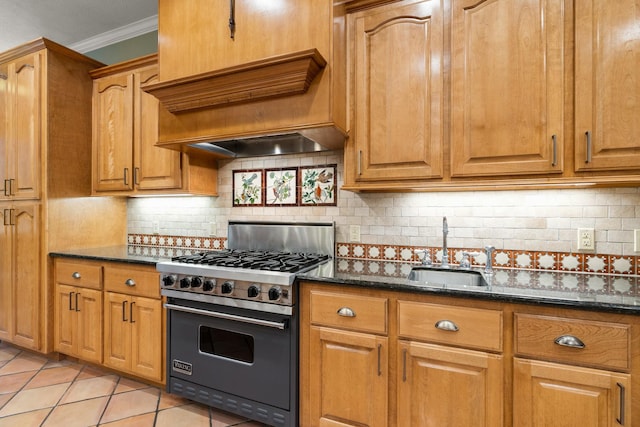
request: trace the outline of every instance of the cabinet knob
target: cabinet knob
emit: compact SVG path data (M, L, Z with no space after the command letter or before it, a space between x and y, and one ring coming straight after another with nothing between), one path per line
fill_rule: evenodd
M71 276L73 276L71 277L75 279L79 279L81 278L81 274L78 272L73 272Z
M132 287L136 285L136 283L132 278L131 280L130 278L125 281L125 285Z
M337 310L337 314L343 317L356 317L356 315L354 311L351 308L347 307L343 307Z

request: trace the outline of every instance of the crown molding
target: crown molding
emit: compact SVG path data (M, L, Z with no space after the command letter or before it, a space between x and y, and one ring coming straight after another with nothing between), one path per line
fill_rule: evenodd
M126 40L130 39L137 36L149 33L158 29L158 15L154 15L149 17L104 33L100 34L79 42L70 45L69 48L81 53L85 53Z

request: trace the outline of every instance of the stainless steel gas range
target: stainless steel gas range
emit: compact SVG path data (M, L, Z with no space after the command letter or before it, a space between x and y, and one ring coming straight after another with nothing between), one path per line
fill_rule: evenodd
M156 264L161 276L162 295L167 296L167 391L274 426L298 426L298 328L296 275L316 268L332 261L335 245L335 228L333 223L298 223L230 221L228 229L228 249L182 256Z

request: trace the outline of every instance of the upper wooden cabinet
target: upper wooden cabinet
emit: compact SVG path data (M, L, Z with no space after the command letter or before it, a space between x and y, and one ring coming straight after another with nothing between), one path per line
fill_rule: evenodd
M614 3L603 0L589 0L575 2L575 65L576 69L575 84L575 170L580 171L593 171L631 169L637 170L640 165L640 79L638 72L640 65L640 12L634 0L619 0Z
M530 0L452 0L451 45L451 177L515 175L562 172L564 135L563 128L564 82L564 1Z
M345 185L348 189L355 182L362 183L395 180L441 178L443 174L443 123L443 77L442 73L443 37L443 14L442 1L436 0L403 1L384 7L358 12L348 16L348 37L350 49L349 76L351 87L352 131L344 153L350 166L345 172Z
M41 113L41 89L46 56L43 52L34 52L8 62L0 64L0 177L3 181L3 188L0 194L0 199L39 199L41 189L41 133L40 123Z
M92 71L94 79L93 101L93 193L100 195L150 193L187 193L217 195L217 174L215 162L208 165L204 162L195 162L178 152L154 146L158 138L158 100L140 89L142 85L154 83L159 79L156 54Z
M441 9L443 36L439 36L435 25L430 25L425 40L431 49L427 53L414 37L404 36L402 43L395 43L393 54L377 55L376 44L393 25L392 11L429 2L354 0L348 2L348 49L351 137L345 150L345 189L357 191L437 191L595 186L636 185L640 182L640 123L640 80L636 76L640 61L640 23L635 2L627 0L615 4L601 0L574 2L563 0L453 0L432 1L432 24L436 22L436 10ZM398 80L383 80L390 74L401 78L417 68L425 68L423 80L402 83ZM435 78L440 74L443 78L441 116L432 116L437 111ZM366 34L361 31L376 16L384 24ZM427 95L431 95L429 115L418 121ZM443 126L438 141L434 137L437 126ZM432 84L430 93L423 91L428 83ZM439 161L443 164L441 172L435 172ZM416 92L407 95L411 83ZM425 60L418 67L416 57ZM424 93L425 97L418 99L416 93ZM432 132L428 141L426 128Z

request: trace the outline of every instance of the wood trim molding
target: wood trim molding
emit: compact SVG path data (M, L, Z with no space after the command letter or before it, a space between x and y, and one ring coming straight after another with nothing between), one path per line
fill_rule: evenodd
M267 58L262 60L187 77L143 86L143 90L157 97L172 114L211 107L249 102L258 100L305 93L314 79L326 65L326 61L315 48L289 54Z
M148 66L157 65L158 61L158 54L152 54L133 59L102 67L91 71L90 76L95 79L118 73L136 70Z

